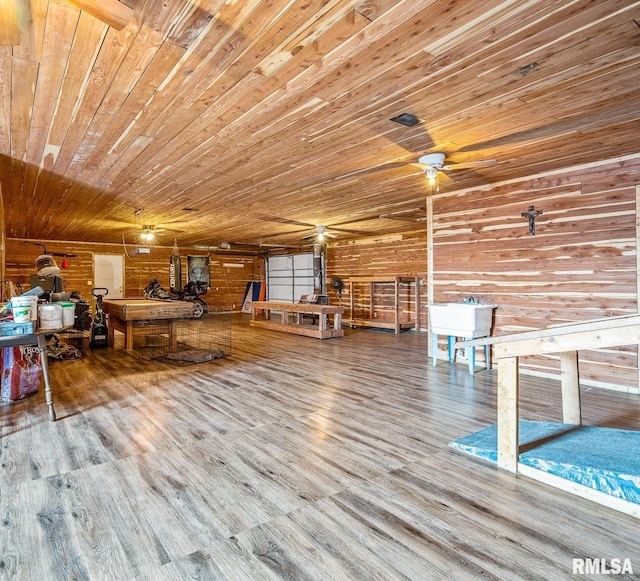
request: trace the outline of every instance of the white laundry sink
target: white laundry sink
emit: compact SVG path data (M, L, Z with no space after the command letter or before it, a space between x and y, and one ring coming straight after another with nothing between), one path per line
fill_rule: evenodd
M428 305L430 331L435 334L467 338L468 339L489 336L492 323L493 310L499 305L456 303L436 303Z

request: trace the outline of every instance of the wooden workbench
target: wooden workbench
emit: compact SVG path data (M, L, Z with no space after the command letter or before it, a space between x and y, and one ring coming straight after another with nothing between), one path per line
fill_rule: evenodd
M467 347L492 345L498 369L497 402L497 425L498 435L497 450L499 467L514 473L523 468L519 463L519 379L518 358L529 355L560 354L563 423L581 425L582 417L579 382L578 351L640 344L640 314L553 326L545 329L459 342L456 347Z
M340 337L344 335L342 327L342 315L344 311L344 307L306 303L292 303L280 301L253 301L251 305L252 315L251 326L270 329L285 332L322 339ZM304 324L304 315L318 316L318 325ZM271 318L271 311L277 311L281 313L278 321ZM333 327L328 326L328 315L333 315Z
M164 323L171 343L175 342L175 329L173 324L175 320L193 317L193 303L185 301L167 301L155 299L123 298L125 299L103 299L103 309L108 318L108 328L109 344L114 345L114 331L122 332L125 336L125 349L132 350L134 345L133 340L135 334L145 334L145 325L141 322L151 320ZM152 331L157 334L157 327Z

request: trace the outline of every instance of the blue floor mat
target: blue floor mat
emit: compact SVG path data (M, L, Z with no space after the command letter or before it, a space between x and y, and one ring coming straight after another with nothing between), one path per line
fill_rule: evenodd
M520 420L519 424L520 462L531 467L631 502L640 504L640 432L590 426L577 426L559 423ZM494 425L454 441L448 444L453 448L495 464L497 460L497 426Z

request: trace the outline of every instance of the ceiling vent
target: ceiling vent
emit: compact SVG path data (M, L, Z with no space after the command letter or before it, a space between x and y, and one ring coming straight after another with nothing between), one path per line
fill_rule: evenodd
M405 112L389 120L409 127L414 126L420 123L420 119L415 116L415 115Z

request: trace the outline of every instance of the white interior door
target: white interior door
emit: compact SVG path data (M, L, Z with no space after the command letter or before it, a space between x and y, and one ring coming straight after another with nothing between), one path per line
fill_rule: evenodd
M94 288L108 288L108 298L123 298L123 283L124 259L122 255L102 255L94 254Z

